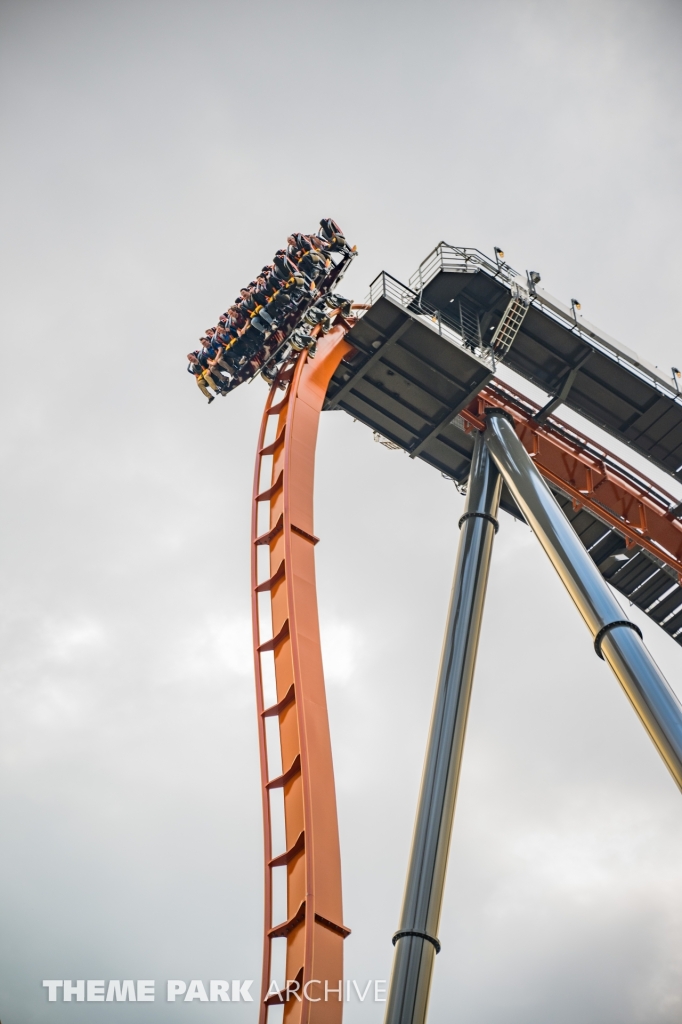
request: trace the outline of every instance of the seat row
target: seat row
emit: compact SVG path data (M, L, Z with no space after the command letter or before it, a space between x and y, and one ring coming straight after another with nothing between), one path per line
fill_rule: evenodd
M287 248L278 250L271 263L263 267L259 275L247 285L218 321L217 325L206 330L200 348L188 354L188 371L194 376L198 387L211 403L218 394L225 395L239 384L260 372L268 382L273 380L282 361L291 351L314 346L313 327L322 323L329 303L331 288L357 251L349 246L338 224L329 217L321 220L317 234L294 233L287 238ZM333 295L332 308L346 301Z

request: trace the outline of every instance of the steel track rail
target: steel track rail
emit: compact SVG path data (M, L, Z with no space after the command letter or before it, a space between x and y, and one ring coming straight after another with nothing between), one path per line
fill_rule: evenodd
M484 410L489 407L502 409L513 417L519 438L543 476L570 497L575 509L585 508L622 535L629 549L640 546L671 568L682 583L682 527L675 498L569 424L552 416L540 424L535 418L541 408L507 384L494 379L460 415L469 428L485 429Z
M270 1006L284 1004L284 1024L340 1024L343 1009L341 984L343 976L343 941L349 932L342 922L341 870L336 803L318 621L314 559L313 506L314 460L319 418L329 381L340 360L352 347L344 340L349 324L339 318L329 334L320 341L316 359L311 362L304 351L282 379L286 393L276 385L269 391L260 428L253 490L251 548L253 638L264 829L264 940L262 985L259 1024L266 1024ZM278 870L286 875L286 920L273 922L273 875ZM276 851L273 833L273 801L283 794L284 849ZM272 979L274 940L286 941L286 978ZM273 659L275 692L269 692L265 659ZM267 572L260 573L259 549L267 549ZM275 742L266 725L270 717L278 722ZM267 443L271 421L275 422L274 441ZM269 605L271 627L261 620ZM283 995L272 992L274 980ZM332 995L325 999L325 982ZM272 765L280 763L282 767L271 773Z

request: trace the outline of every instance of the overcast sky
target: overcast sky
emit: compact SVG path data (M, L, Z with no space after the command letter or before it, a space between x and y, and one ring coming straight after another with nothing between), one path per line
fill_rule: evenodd
M361 252L343 286L358 301L381 268L405 279L440 239L484 249L502 245L512 266L540 270L545 288L563 300L579 297L586 317L663 369L680 364L682 11L679 2L612 0L420 0L260 0L4 0L0 5L2 168L2 498L0 1004L1 1024L256 1022L256 1005L46 1003L44 978L259 979L261 948L261 827L249 612L249 525L252 464L265 387L258 381L207 407L185 370L185 353L292 230L313 230L321 216L334 216ZM495 547L473 699L430 1013L431 1024L678 1024L682 1017L682 799L529 529L505 516ZM438 472L374 443L369 430L340 412L323 416L318 453L316 524L318 581L343 853L347 977L388 979L463 501ZM682 650L631 608L659 665L682 695ZM350 1004L349 1024L381 1024L383 1006Z

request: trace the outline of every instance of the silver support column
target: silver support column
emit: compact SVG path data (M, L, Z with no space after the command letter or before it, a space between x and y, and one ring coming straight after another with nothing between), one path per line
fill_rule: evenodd
M501 480L481 435L476 433L465 511L459 522L461 532L439 675L406 884L400 927L393 939L396 949L387 1003L386 1024L423 1024L426 1018L428 999L435 956L440 947L437 937L468 712L485 595L501 488Z
M500 410L489 410L487 416L486 443L512 495L554 566L593 635L596 653L610 665L679 787L682 788L682 707L643 643L639 628L629 621L520 441L507 414Z

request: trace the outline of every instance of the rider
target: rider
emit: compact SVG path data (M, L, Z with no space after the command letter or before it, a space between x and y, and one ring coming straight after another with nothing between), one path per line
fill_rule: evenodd
M324 283L326 272L335 268L329 254L336 251L344 256L353 254L338 224L332 218L322 218L318 234L292 233L287 239L287 248L278 250L271 264L265 265L256 279L243 289L234 303L220 318L215 328L209 328L201 340L203 347L189 357L188 370L196 377L198 385L210 402L215 396L209 392L223 393L263 367L263 363L273 359L280 365L282 352L291 350L284 342L299 322L301 314L315 301L326 294ZM311 346L310 323L307 331L303 324L295 351ZM320 322L315 333L329 326ZM221 374L234 374L231 381Z
M217 376L222 383L226 383L220 376L221 370L229 374L233 373L233 368L227 361L225 357L226 353L225 348L216 335L209 336L207 331L207 337L200 339L208 356L207 362L210 372Z
M188 354L188 372L194 375L198 386L202 392L208 399L209 404L213 401L216 396L211 394L208 388L211 387L216 393L220 393L223 386L215 382L207 365L205 366L202 361L200 349Z

